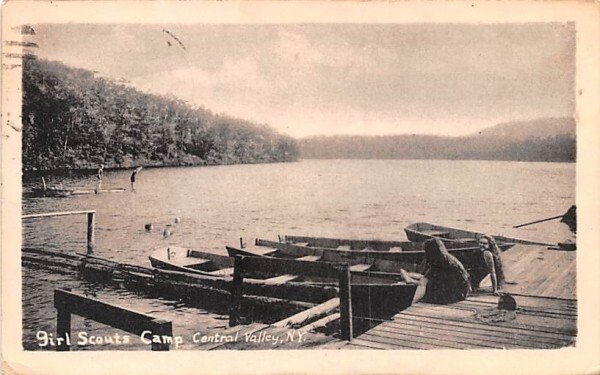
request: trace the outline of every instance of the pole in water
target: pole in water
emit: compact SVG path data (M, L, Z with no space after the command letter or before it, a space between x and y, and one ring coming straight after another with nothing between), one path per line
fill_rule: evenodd
M152 231L153 227L153 226L150 222L149 224L145 224L145 226L144 227L147 232L148 232Z
M535 221L522 224L512 227L514 228L518 228L522 227L539 223L552 220L558 219L563 217L565 215L560 215L556 216L548 218Z
M176 217L174 221L176 224L180 223L181 221L182 220L178 217Z
M44 178L42 175L41 179L43 186L44 191L47 190L47 186Z
M163 232L163 238L166 238L170 236L171 234L171 233L168 228L165 228Z

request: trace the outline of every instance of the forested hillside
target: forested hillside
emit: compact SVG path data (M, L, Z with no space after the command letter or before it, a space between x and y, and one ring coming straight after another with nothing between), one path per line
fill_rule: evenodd
M299 157L295 140L277 133L266 125L258 125L242 120L214 114L203 108L195 108L182 100L143 93L122 83L95 76L94 72L68 67L61 63L41 60L24 60L23 75L23 170L44 170L97 168L98 164L103 163L109 168L130 167L136 165L202 165L293 161Z
M463 159L529 161L574 162L576 158L575 124L573 119L563 118L553 118L524 122L515 122L498 125L470 136L452 137L413 135L379 136L352 136L312 137L299 141L302 158L320 158L324 159L345 158L368 159Z

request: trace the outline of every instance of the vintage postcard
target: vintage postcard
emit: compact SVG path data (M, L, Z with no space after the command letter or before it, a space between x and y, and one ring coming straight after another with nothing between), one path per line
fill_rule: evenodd
M7 1L2 7L2 367L7 374L136 373L432 373L595 373L599 371L599 202L598 66L600 62L598 4L590 2L214 2Z

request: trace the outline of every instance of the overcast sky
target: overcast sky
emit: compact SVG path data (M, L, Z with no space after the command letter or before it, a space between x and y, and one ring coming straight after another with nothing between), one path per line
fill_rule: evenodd
M500 122L544 117L573 116L575 109L575 29L573 24L550 23L532 24L481 25L445 24L317 24L273 25L89 25L75 24L35 26L40 57L63 62L68 65L94 70L110 77L127 79L139 89L164 94L168 93L214 111L270 125L280 131L298 137L319 134L432 134L453 135L468 134Z

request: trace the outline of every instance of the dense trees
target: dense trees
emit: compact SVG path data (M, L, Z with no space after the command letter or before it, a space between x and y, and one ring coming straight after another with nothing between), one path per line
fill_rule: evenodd
M265 125L258 125L242 120L215 114L203 108L195 108L180 99L142 93L122 83L96 77L93 72L68 67L60 63L41 60L25 60L23 72L23 166L25 170L43 170L96 168L100 162L111 168L139 165L195 165L275 162L296 160L298 156L297 145L293 139L279 134Z

